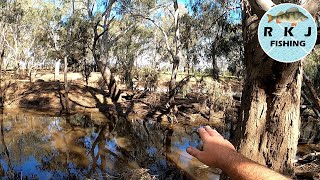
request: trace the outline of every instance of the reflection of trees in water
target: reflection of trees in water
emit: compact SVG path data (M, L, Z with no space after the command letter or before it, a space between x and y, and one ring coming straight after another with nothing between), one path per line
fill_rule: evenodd
M109 123L98 127L97 134L91 146L90 151L88 154L92 160L91 164L88 168L88 172L87 177L94 177L101 174L107 177L118 177L125 172L135 168L146 168L151 169L151 173L157 175L162 175L163 178L169 175L175 177L174 173L175 167L167 162L165 155L171 145L171 141L170 141L173 130L171 129L165 128L156 123L145 123L141 121L130 122L123 118L119 118L113 123ZM115 149L108 149L108 143L115 143Z
M128 140L126 141L131 143L128 147L119 145L116 149L124 155L126 155L126 159L131 162L135 162L139 167L148 168L152 174L165 176L170 175L171 171L175 170L174 166L167 163L166 154L171 146L171 136L173 131L169 128L163 127L157 122L151 122L147 123L144 121L138 121L130 122L125 119L120 117L116 122L115 129L112 133L112 137L116 139L120 137Z
M145 168L150 169L148 173L155 175L160 178L166 178L170 177L181 178L181 176L173 165L167 161L166 154L171 151L172 144L185 139L192 140L188 136L189 132L185 132L185 129L181 128L182 133L176 133L173 129L162 126L156 122L147 123L143 121L137 121L131 122L121 117L111 122L106 122L102 124L96 124L86 116L79 115L78 117L72 117L68 119L48 117L9 116L5 117L5 123L9 126L8 131L3 132L4 126L2 121L1 125L3 142L12 142L6 153L10 160L9 164L10 169L17 171L18 176L23 164L33 157L37 162L35 171L22 175L27 177L36 176L40 172L45 172L50 174L57 178L79 178L83 177L92 178L99 178L104 177L108 178L117 177L122 177L123 174L127 175L130 170L137 168ZM86 120L80 121L85 116Z
M26 176L31 177L35 176L31 173L35 174L41 171L52 172L57 177L62 177L61 173L69 170L63 162L66 162L66 158L70 154L63 154L63 152L57 151L50 143L53 137L54 133L51 131L55 128L50 127L51 122L55 121L53 118L31 117L21 115L17 116L7 115L9 116L5 116L5 120L7 127L2 124L1 128L5 127L7 130L5 133L4 140L2 141L9 143L8 152L10 152L12 165L9 164L9 168L11 165L13 170L14 170L15 177ZM30 166L35 166L35 172L26 172L29 174L22 173L23 169L28 169L24 163L28 162ZM78 154L71 153L71 159L79 159ZM83 145L82 147L78 147L78 149L84 149ZM36 160L34 163L32 159ZM73 133L70 130L69 133ZM59 132L57 129L57 133ZM85 149L84 154L85 156Z
M12 177L14 172L13 169L10 157L9 151L4 138L5 138L4 136L3 119L3 110L4 109L0 108L0 117L1 139L2 144L4 153L6 157L7 161L7 162L9 169L8 173L5 173L3 174L9 176L7 177ZM3 170L3 167L1 166L1 169ZM0 163L0 165L3 165L1 163ZM3 154L2 152L1 154Z

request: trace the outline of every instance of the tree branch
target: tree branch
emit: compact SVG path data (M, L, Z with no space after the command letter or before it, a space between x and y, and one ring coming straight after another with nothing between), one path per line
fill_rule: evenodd
M105 30L104 28L104 31L98 35L96 34L95 40L97 40L106 33L109 29L110 28L106 28ZM114 15L111 20L108 22L107 27L109 27L109 26L113 20L114 19ZM100 25L98 21L98 23L96 25L95 29Z
M178 4L177 0L175 0L174 3L174 8L175 12L174 15L174 19L175 35L174 37L175 49L176 47L175 51L175 55L177 55L179 51L180 45L180 39L179 24L179 20L180 12L179 14Z
M275 3L271 0L255 0L255 2L262 10L267 11L273 7L274 5L275 7Z
M210 27L205 30L206 31L208 31L213 28L214 25L224 16L225 16L228 11L224 11L222 14L211 23Z
M117 1L115 0L110 0L106 9L102 14L101 17L105 16L106 14L107 16L108 18L111 11L113 4Z
M317 93L312 84L312 83L306 74L305 73L303 74L304 82L310 93L310 97L313 102L314 105L317 110L320 111L320 99L317 95Z
M147 17L141 14L135 14L132 16L140 17L150 21L151 22L161 31L165 39L166 46L167 50L172 56L173 58L174 56L174 55L171 48L170 48L169 44L169 40L167 35L163 28L157 24L154 20L149 17Z
M260 18L264 15L266 11L268 11L271 7L275 6L275 3L271 0L245 0L251 5L251 9L252 13L250 14L255 14Z
M5 37L4 38L3 40L6 42L6 46L12 50L14 52L16 52L16 50L11 46L10 45L8 41L7 41Z
M108 46L110 47L115 43L129 31L134 27L135 27L135 24L132 24L132 25L128 27L121 33L116 36L116 37L109 41Z

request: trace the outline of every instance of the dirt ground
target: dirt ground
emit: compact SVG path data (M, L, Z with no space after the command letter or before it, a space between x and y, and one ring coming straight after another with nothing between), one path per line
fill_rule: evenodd
M108 93L99 87L98 83L100 77L100 73L92 73L87 87L80 73L69 73L68 76L70 89L68 94L69 104L71 114L78 113L99 113L108 111L111 112L117 112L121 111L127 116L129 120L135 120L152 118L159 121L172 122L171 113L163 116L161 112L161 106L167 99L167 94L165 91L167 82L166 76L160 79L158 89L162 89L164 92L149 92L143 95L138 99L132 98L144 92L142 90L126 91L125 86L120 84L122 91L122 97L119 102L115 103L108 97ZM36 75L31 82L26 78L22 78L14 79L11 74L6 76L11 76L10 80L6 80L5 91L4 107L8 109L14 109L19 108L29 110L37 110L45 113L58 114L63 114L65 109L65 95L63 77L61 74L59 78L62 81L54 81L54 75L51 73L43 72ZM177 118L177 122L203 122L208 123L209 119L211 122L222 126L224 116L225 116L223 109L215 111L213 117L209 118L210 115L207 102L208 96L201 92L197 86L195 81L191 79L189 91L183 95L178 95L176 99L176 105L179 110L179 114L174 114ZM228 85L233 89L240 89L240 83L235 81L229 80ZM142 84L140 89L144 89ZM181 75L178 80L183 78Z

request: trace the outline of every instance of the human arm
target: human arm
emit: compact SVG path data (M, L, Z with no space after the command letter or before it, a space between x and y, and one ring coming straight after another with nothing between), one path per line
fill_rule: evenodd
M204 143L203 152L197 149L192 147L187 147L187 152L205 164L211 167L219 168L229 176L233 179L247 180L264 179L288 179L288 178L276 172L253 161L249 159L237 152L232 144L228 141L223 138L219 133L208 126L204 128L199 128L199 132L200 136Z

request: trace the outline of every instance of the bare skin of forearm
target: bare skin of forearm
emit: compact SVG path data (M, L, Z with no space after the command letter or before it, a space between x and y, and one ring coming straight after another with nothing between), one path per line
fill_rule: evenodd
M211 167L219 168L229 176L233 179L242 180L254 180L258 179L260 180L271 179L284 180L288 178L276 172L253 161L249 159L237 152L233 145L228 141L223 138L219 133L207 125L205 128L199 128L199 134L204 144L203 150L201 151L193 147L188 147L187 152L205 164Z
M230 152L230 156L226 157L225 163L222 163L220 167L231 179L244 180L269 179L285 180L290 178L288 178L276 172L257 163L245 157L239 153L235 152Z

